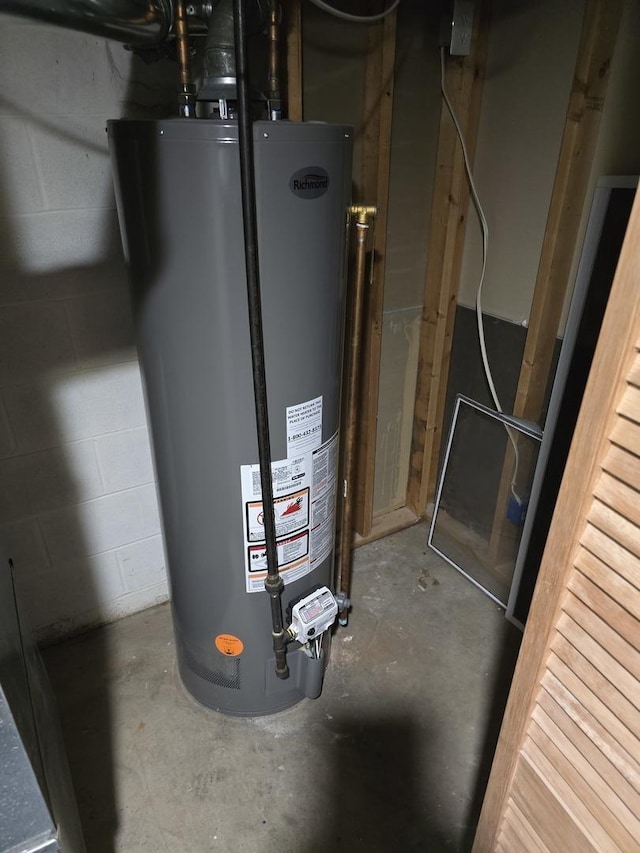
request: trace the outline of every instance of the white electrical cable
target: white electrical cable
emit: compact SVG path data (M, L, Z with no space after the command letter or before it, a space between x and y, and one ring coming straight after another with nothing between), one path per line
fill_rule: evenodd
M400 0L394 0L389 7L382 12L377 14L364 16L347 13L322 0L310 0L315 6L329 14L344 21L352 23L372 23L383 19L399 6Z
M441 64L441 88L443 97L455 127L461 145L466 173L468 178L471 195L479 218L482 232L482 265L480 278L476 293L476 314L479 342L483 366L487 382L496 410L500 413L504 413L495 386L487 355L482 306L482 292L486 274L489 236L489 228L477 191L471 167L463 132L447 93L445 85L445 47L441 46L440 54ZM521 500L516 491L516 483L519 464L519 452L513 431L510 427L505 426L514 451L514 469L510 485L512 494L520 505Z

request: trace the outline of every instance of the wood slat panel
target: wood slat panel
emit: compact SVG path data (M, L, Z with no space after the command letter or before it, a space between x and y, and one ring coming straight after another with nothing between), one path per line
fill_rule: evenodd
M602 825L609 821L614 822L613 816L577 771L566 759L554 744L535 722L531 721L523 751L523 757L529 758L562 806L584 833L582 843L589 839L599 852L611 850L626 849L616 842L612 844L612 838ZM618 838L618 828L616 820L612 827L614 838ZM561 845L558 850L564 849Z
M619 689L636 707L640 706L639 686L636 678L613 656L597 641L592 637L589 631L572 619L566 613L559 619L558 629L594 666L612 682L616 684Z
M635 360L627 376L627 382L640 388L640 357L635 359Z
M603 467L608 473L622 481L637 491L640 491L640 458L632 453L630 453L614 444L612 444L604 460Z
M616 421L610 437L612 441L636 455L640 457L640 431L637 430L637 425L623 417L618 417Z
M617 413L633 421L637 424L640 424L640 389L630 385L625 392L619 405L616 410Z
M622 850L632 849L634 837L640 838L640 822L611 786L610 781L614 781L612 774L605 778L600 773L538 704L531 715L535 723L530 734L547 756L562 773L564 778L569 778L568 773L577 773L584 786L576 791L582 801L607 829ZM547 739L546 745L540 742L537 736L538 727Z
M604 471L594 489L594 495L605 504L615 510L635 525L640 524L640 496L637 491Z
M587 524L579 543L590 552L613 569L616 573L624 578L636 588L640 590L640 559L628 550L616 542L604 532L591 524ZM581 554L580 559L585 555Z
M542 684L589 735L605 752L609 736L626 751L630 765L637 774L634 783L640 788L640 764L630 757L640 754L640 720L636 707L562 636L558 635L552 643L553 652L548 658L548 669L543 676Z
M640 619L640 599L637 588L629 582L587 549L583 547L579 549L575 562L576 568L584 575L616 601L637 619ZM636 625L636 633L639 626Z
M566 802L557 795L557 785L562 790L567 787L550 763L528 737L524 744L512 785L512 797L528 820L535 824L536 829L544 844L552 851L563 851L563 853L602 853L602 849L597 846L597 840L585 835L583 825L579 818L567 808ZM546 819L541 821L538 815L545 815Z
M526 834L522 831L522 827L517 824L513 818L513 814L509 811L506 812L502 828L506 849L513 851L517 850L523 853L535 853L535 848Z
M638 258L640 254L640 197L636 197L547 541L474 846L474 853L488 853L494 849L510 799L522 809L523 814L551 851L640 850L636 796L640 794L638 771L640 712L639 654L617 629L629 636L630 622L617 626L618 607L633 616L638 604L619 602L604 590L608 582L600 575L601 586L585 574L572 581L587 521L606 535L598 535L599 545L608 536L617 543L613 560L605 550L595 555L611 572L628 581L624 566L624 549L640 558L640 500L637 492L602 469L616 425L623 424L622 417L635 417L633 429L640 433L640 389L626 380L639 358L633 346L640 337L640 291L638 287ZM560 707L555 719L546 712L541 703L544 689ZM611 11L608 0L587 0L587 10ZM568 588L589 595L590 608ZM616 784L616 770L627 780L629 786ZM597 489L612 506L607 506L593 495ZM632 583L631 598L640 597L638 586ZM633 825L628 819L627 809L634 812ZM609 588L621 591L614 578ZM565 710L572 724L561 715ZM595 569L607 572L596 562Z
M533 849L542 853L552 853L542 841L529 822L522 813L517 804L511 799L509 802L509 808L514 820L520 825L527 834L531 840L531 844Z
M640 792L637 788L638 776L635 777L636 788L629 780L616 766L620 759L619 754L615 755L616 763L610 760L604 752L599 748L594 739L590 738L583 730L555 700L546 689L539 692L538 704L555 724L617 794L635 816L640 815Z
M640 648L640 635L637 618L630 613L580 572L576 570L567 586L573 593L578 598L589 608L597 613L637 652ZM637 607L640 602L636 602Z
M640 654L602 618L591 610L580 600L572 594L565 599L563 610L569 615L581 626L588 636L613 657L624 671L633 677L636 682L635 689L631 692L637 692L640 687L638 680L640 676ZM627 682L631 687L631 681Z
M598 500L594 500L593 504L589 513L588 520L596 527L602 531L620 545L640 557L640 531L638 527L618 513Z

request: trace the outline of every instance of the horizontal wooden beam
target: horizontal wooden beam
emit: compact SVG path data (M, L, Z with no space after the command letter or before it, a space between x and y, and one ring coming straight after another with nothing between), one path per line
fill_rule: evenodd
M406 507L402 507L390 512L374 516L370 532L366 538L356 534L353 541L353 547L356 548L408 528L423 520L413 513ZM425 542L426 540L426 530L425 532Z

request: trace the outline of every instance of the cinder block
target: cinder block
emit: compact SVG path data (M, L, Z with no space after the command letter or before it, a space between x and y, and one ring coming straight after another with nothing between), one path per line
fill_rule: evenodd
M121 289L126 285L127 276L120 246L116 255L93 264L67 268L63 267L34 273L12 266L7 266L7 259L0 257L0 305L11 305L39 300L55 300L90 294L94 294L115 289ZM5 224L13 220L5 220Z
M64 302L78 366L84 370L105 365L138 360L134 336L130 298L128 291L123 288L102 293L88 295Z
M16 576L27 577L48 570L50 562L38 524L35 520L30 519L4 524L0 528L0 539L5 545L6 551L14 563Z
M79 615L100 610L123 595L124 591L119 568L114 551L53 567L50 571L18 579L17 586L32 626L36 629L46 626L56 626L58 634L64 634L67 630L76 628Z
M62 621L67 610L78 605L78 600L82 594L82 590L75 589L73 595L74 601L70 603L68 590L64 590L53 582L53 578L50 573L31 576L16 576L16 592L21 609L25 615L30 627L36 631L44 626L48 626ZM66 633L66 625L62 628L62 633ZM84 604L80 602L79 606L83 608Z
M0 28L0 85L17 112L25 102L35 115L79 115L88 110L107 117L118 117L124 108L131 111L136 107L171 102L175 86L175 64L167 60L148 66L118 44L69 30L44 25L25 27L16 22L5 23Z
M101 496L104 492L92 442L86 441L66 444L61 447L5 459L0 462L0 524L52 509Z
M158 536L146 540L134 543L117 551L117 555L124 585L127 591L133 591L146 588L162 582L166 582L165 558L162 537Z
M42 211L45 201L40 188L37 170L27 127L23 119L11 116L0 115L0 184L2 188L2 215L21 214ZM8 242L6 235L2 242Z
M20 451L36 450L111 432L145 426L146 422L139 369L134 362L106 368L60 376L48 383L20 386L5 390L4 397L8 418Z
M34 122L29 129L33 144L33 151L38 163L38 170L41 180L44 209L52 210L114 207L115 203L108 151L105 116L83 113L77 116L69 115L51 117L45 124Z
M160 525L154 485L149 485L107 496L41 515L39 521L48 552L53 564L59 564L66 560L76 560L88 555L92 555L119 548L144 538L149 538L160 533Z
M120 256L122 251L116 212L109 209L93 209L89 210L76 210L54 211L11 217L8 223L11 233L10 241L15 264L23 274L38 275L48 275L57 271L80 267L100 266L111 258Z
M75 368L75 360L64 309L59 303L40 302L35 304L25 303L21 305L0 307L0 387L36 381L46 375Z
M109 434L96 439L95 444L98 461L106 493L115 492L153 482L154 476L148 433L146 427L140 429Z
M92 597L93 601L92 606L99 606L106 602L114 600L124 594L125 590L115 552L110 552L97 555L93 555L84 560L79 561L72 569L71 576L78 579L85 578L85 582L88 588L88 597Z

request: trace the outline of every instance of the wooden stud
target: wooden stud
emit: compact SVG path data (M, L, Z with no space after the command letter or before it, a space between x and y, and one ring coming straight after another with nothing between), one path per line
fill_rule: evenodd
M286 95L287 105L286 117L292 121L303 121L303 85L302 62L302 12L301 8L302 0L286 0L283 5L286 40L286 59L287 81Z
M589 0L587 5L549 211L541 253L514 410L517 416L536 421L540 419L561 315L569 283L569 277L597 141L622 8L622 0Z
M421 324L415 406L406 506L417 516L423 516L435 490L454 322L469 199L469 192L462 153L451 117L443 103L441 114L428 249L423 312ZM447 92L463 129L470 158L474 155L479 116L488 37L488 3L480 3L475 19L470 56L448 58L445 74Z
M537 422L541 420L544 402L562 310L564 306L583 208L599 131L609 77L609 72L622 10L622 0L587 0L583 25L560 151L540 258L523 357L514 406L514 415ZM512 474L510 462L505 461L501 478L492 528L490 551L498 562L509 526L505 516ZM523 463L522 471L525 481L528 473Z
M386 513L374 516L370 532L367 537L356 534L353 543L353 547L359 547L368 543L408 528L423 520L406 507L402 507Z
M363 365L359 414L359 429L356 490L353 525L358 534L367 537L372 530L377 416L378 403L387 228L391 139L396 40L396 13L392 12L381 21L370 26L365 74L362 135L360 143L362 147L361 203L377 205L377 215L375 224L373 280L369 289L365 313L365 331L363 347Z

